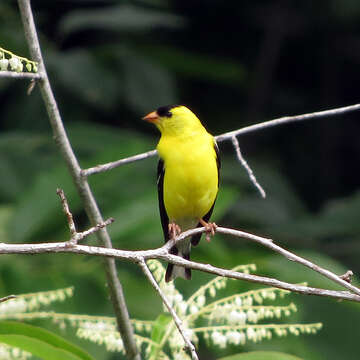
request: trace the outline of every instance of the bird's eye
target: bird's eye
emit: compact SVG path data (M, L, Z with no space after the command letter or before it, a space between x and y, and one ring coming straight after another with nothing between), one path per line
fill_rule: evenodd
M167 106L163 106L158 108L156 112L161 117L168 117L168 118L172 117L171 109L174 108L174 105L169 105Z

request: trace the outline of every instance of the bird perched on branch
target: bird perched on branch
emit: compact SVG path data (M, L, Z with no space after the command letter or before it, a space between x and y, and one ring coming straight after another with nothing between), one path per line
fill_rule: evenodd
M143 120L154 123L161 133L161 137L157 147L160 158L158 165L158 195L160 214L165 241L174 238L182 232L192 228L204 226L207 232L206 239L210 241L210 234L214 235L217 224L209 222L218 193L220 163L218 147L213 136L208 133L194 113L184 106L172 105L161 107L145 116ZM177 255L189 260L190 256L191 245L195 246L200 242L201 234L197 234L190 239L183 240L171 248L170 253ZM168 264L165 277L167 282L179 277L190 279L192 274L190 269Z

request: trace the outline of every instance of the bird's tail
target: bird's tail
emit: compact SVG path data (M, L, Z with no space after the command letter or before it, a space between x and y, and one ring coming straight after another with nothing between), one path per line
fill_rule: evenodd
M181 277L187 280L191 280L191 269L179 266L169 263L166 270L165 279L166 282L172 281L178 277ZM170 251L171 254L180 256L187 260L190 260L190 255L191 245L189 241L186 242L186 243L181 246L179 246L180 244L171 248Z

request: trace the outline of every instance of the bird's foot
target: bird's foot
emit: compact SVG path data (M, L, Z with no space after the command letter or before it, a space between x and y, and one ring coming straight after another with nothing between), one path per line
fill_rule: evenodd
M168 231L170 239L175 239L179 234L180 236L181 230L180 226L173 222L168 224Z
M199 221L201 225L203 225L205 228L206 234L206 238L205 238L207 242L210 242L211 238L211 236L214 236L216 231L217 226L216 223L208 223L202 219L199 220Z

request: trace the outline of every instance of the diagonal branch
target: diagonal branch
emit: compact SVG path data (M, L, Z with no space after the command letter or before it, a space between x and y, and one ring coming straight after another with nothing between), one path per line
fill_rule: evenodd
M163 303L164 303L172 317L178 330L184 341L187 349L190 353L193 360L197 360L199 359L196 352L194 345L188 337L184 328L181 320L178 316L159 286L148 267L144 259L143 259L138 262L143 271L146 276L153 287L157 292L161 298Z
M216 141L219 142L227 140L230 140L239 135L265 129L276 126L295 122L315 119L332 116L342 115L351 112L360 110L360 104L356 104L348 106L322 111L293 116L287 116L275 119L252 125L239 129L216 136L215 137ZM110 170L110 169L154 156L158 153L155 150L150 151L104 164L95 166L88 169L83 169L81 173L84 177Z
M56 191L60 198L63 208L63 210L67 218L69 228L71 237L73 238L77 233L76 227L74 222L72 213L70 211L68 203L63 190L59 188Z
M262 198L266 198L266 193L265 191L259 183L256 178L252 170L243 156L241 152L240 147L238 140L234 135L231 139L238 159L241 164L245 169L247 172L250 179L250 180L258 190Z
M257 236L251 234L253 237L246 237L282 255L288 259L288 260L293 261L305 266L326 277L336 283L346 288L356 294L360 296L360 289L352 285L341 277L315 264L310 261L295 254L275 244L267 239ZM218 227L216 230L217 232L238 237L245 237L244 234L248 234L241 231L227 228Z
M82 199L87 214L93 226L103 223L103 219L100 211L91 190L86 178L81 176L81 169L77 159L73 151L65 130L51 87L43 60L36 29L30 4L30 0L18 0L23 25L31 56L38 64L38 73L41 78L39 82L42 97L45 104L55 140L66 162L79 194ZM127 356L130 359L140 360L140 356L136 344L121 284L117 274L115 262L113 258L108 258L104 262L110 296L117 321L118 328L122 337ZM108 248L112 248L111 239L105 227L96 232L98 239Z

